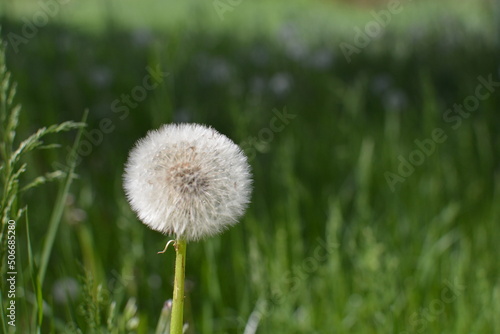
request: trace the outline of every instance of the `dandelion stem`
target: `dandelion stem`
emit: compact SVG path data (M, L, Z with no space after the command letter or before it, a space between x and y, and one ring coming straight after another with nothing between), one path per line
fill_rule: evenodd
M183 319L184 297L185 266L186 246L186 240L178 239L175 246L176 250L175 276L174 283L173 302L173 306L171 320L171 327L170 334L183 334Z

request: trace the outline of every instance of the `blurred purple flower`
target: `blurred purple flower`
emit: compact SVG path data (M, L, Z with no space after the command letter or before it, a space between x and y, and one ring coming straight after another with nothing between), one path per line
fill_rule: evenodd
M59 304L66 304L72 300L74 300L78 297L80 290L78 282L73 278L67 277L60 279L56 280L52 288L52 295L55 302Z
M276 74L270 79L269 83L269 87L273 93L279 96L283 95L289 92L290 89L292 84L292 78L290 74L281 72Z
M149 29L141 28L140 28L133 30L131 33L131 40L133 45L138 47L143 48L150 46L152 44L154 37L152 33Z

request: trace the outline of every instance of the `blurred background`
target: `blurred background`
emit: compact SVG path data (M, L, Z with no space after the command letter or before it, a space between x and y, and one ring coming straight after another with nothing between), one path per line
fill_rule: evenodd
M241 223L220 236L188 245L185 319L190 333L500 333L500 270L498 265L500 232L500 6L498 1L407 1L371 0L348 1L196 0L176 1L86 0L3 0L0 6L1 35L5 45L7 67L17 85L16 102L22 105L15 145L40 128L65 121L80 121L88 109L88 120L77 151L75 174L67 196L60 196L64 181L54 181L20 194L16 205L29 209L17 222L17 333L163 333L169 310L165 302L172 297L174 252L157 255L169 238L148 229L133 214L122 191L123 167L132 145L149 130L171 122L207 123L240 144L250 160L254 177L253 200ZM49 135L43 142L60 144L59 149L34 151L24 158L27 168L19 183L56 170L68 171L77 130ZM49 226L59 200L65 204L42 285L36 279ZM6 280L2 279L2 331L15 332L6 323Z

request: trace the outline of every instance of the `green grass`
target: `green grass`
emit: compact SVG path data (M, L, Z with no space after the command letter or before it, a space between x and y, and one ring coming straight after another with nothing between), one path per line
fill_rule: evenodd
M257 333L500 333L500 270L498 264L500 181L499 93L497 89L456 129L442 118L448 108L474 94L480 76L499 81L499 50L493 39L493 18L479 8L467 12L461 7L447 17L446 29L422 28L428 24L418 19L424 16L440 27L438 12L410 11L394 18L385 35L370 44L348 64L339 49L340 42L352 42L354 25L363 25L370 17L347 8L339 9L338 20L327 20L326 5L305 7L299 2L284 9L273 2L243 3L222 23L212 10L187 12L189 5L175 5L170 11L153 1L150 8L119 6L107 9L70 3L65 16L57 17L17 52L7 46L7 65L18 85L15 102L23 104L15 138L25 138L42 127L82 118L84 109L90 110L81 142L95 141L90 154L76 160L76 174L65 200L57 193L64 184L48 183L21 193L4 191L2 201L13 195L16 208L30 208L17 222L18 286L17 331L21 333L161 333L169 314L163 303L172 296L174 252L157 255L168 239L142 225L132 213L122 190L123 165L134 142L149 130L171 121L208 123L241 145L250 157L254 178L253 202L240 224L220 236L188 245L185 319L190 325L188 333L243 333L245 327L257 326ZM56 150L33 151L21 158L27 169L19 178L19 185L68 165L76 131L51 136L61 147ZM385 172L397 172L400 154L407 159L417 147L414 141L428 139L437 127L448 136L393 192L385 179ZM113 113L112 102L131 92L157 64L169 75L125 116L124 109ZM41 290L36 283L51 218L59 205L63 210ZM31 9L12 7L2 19L2 36L22 32L22 22L16 20ZM285 110L296 117L268 137L272 119ZM324 15L300 17L297 27L290 23L302 8ZM114 130L101 131L103 119L109 119ZM6 304L4 275L1 300ZM3 213L3 219L14 218L14 213ZM65 295L66 290L75 292L72 299ZM277 9L262 12L258 6ZM263 13L262 25L255 13Z

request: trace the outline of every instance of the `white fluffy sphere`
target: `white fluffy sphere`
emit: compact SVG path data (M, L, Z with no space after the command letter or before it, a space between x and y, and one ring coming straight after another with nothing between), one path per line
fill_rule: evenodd
M241 149L232 141L212 128L196 124L166 124L159 129L148 132L145 138L139 140L130 153L125 169L124 178L124 188L131 206L141 220L152 229L167 234L175 234L177 238L182 238L189 241L196 240L219 233L231 225L236 224L248 205L251 192L251 176L249 164Z

